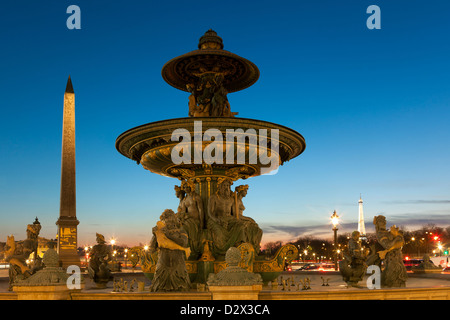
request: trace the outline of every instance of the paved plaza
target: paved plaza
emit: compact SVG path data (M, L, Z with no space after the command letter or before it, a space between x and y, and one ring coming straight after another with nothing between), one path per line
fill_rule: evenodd
M316 272L283 272L277 279L278 285L269 284L263 286L263 291L268 292L285 293L289 294L297 292L302 293L332 292L359 291L364 292L373 291L366 287L366 277L360 284L362 288L348 288L342 279L342 276L336 272L328 272L324 273ZM406 288L395 288L401 290L405 289L450 288L450 273L431 274L421 275L408 273L408 280L406 283ZM115 281L122 279L130 284L135 278L136 282L140 281L145 283L145 291L149 291L150 280L140 271L133 272L132 270L123 270L123 272L113 274ZM110 281L106 289L96 289L95 283L91 280L87 274L83 274L85 279L83 292L104 294L113 292L113 282ZM0 272L0 293L4 293L8 292L8 270L3 268ZM303 290L300 281L304 281L306 277L310 279L310 289ZM286 280L289 285L281 286L282 280ZM329 286L322 285L327 282ZM199 291L194 289L193 291Z

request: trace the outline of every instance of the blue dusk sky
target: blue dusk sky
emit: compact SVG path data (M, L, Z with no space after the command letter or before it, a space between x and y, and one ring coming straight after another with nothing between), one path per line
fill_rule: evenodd
M170 59L196 49L200 37L209 29L215 30L224 42L224 48L254 62L260 70L260 79L248 89L228 95L232 110L242 117L274 122L294 129L305 137L306 149L303 154L282 166L276 175L255 177L243 182L251 187L245 200L246 215L254 218L264 231L263 242L277 240L287 241L306 235L328 238L332 236L330 217L334 209L341 217L339 232L352 232L357 226L359 197L362 193L367 232L373 231L372 216L384 214L389 225L396 224L411 230L430 223L445 227L450 224L450 46L449 1L402 0L390 1L375 0L215 1L90 1L8 1L0 2L0 242L12 233L19 239L24 239L26 226L38 217L42 225L41 236L54 238L59 214L63 97L67 79L71 76L76 96L76 146L78 242L80 246L94 243L96 231L129 246L149 242L153 226L165 208L177 209L178 203L172 187L179 181L151 173L115 150L115 140L123 131L150 122L187 116L189 94L171 87L161 78L161 67ZM66 20L71 16L66 11L71 4L81 8L81 29L67 29ZM366 22L370 15L366 11L371 4L381 8L381 29L368 29Z

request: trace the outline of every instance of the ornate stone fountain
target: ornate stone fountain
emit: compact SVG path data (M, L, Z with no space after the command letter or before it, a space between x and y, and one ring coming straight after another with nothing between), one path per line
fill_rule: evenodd
M243 257L241 266L252 272L260 273L265 282L272 280L283 270L286 260L291 260L298 255L295 246L287 245L269 260L259 256L262 231L253 219L243 215L244 207L242 200L248 189L248 185L238 185L231 191L231 186L238 181L265 174L276 172L279 166L301 154L305 148L305 139L297 132L284 126L264 121L237 117L238 112L232 112L226 95L246 88L255 83L259 77L259 70L252 62L224 49L222 39L210 29L200 38L198 49L170 60L162 67L162 76L167 83L176 88L190 93L188 101L188 117L165 120L145 124L122 133L116 140L116 149L123 155L135 161L151 172L161 175L179 179L180 185L175 185L175 194L180 200L177 214L188 234L191 252L186 263L192 282L205 283L210 273L217 273L226 267L225 254L230 247L238 247ZM144 271L151 279L156 263L156 255L146 252L141 248L134 248L131 253L138 257Z

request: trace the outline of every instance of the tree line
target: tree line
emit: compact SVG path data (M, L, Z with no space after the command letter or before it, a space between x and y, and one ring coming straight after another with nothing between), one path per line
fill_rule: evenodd
M450 225L445 228L437 226L433 224L428 224L419 229L412 231L407 231L404 227L400 226L405 242L402 251L404 255L413 258L421 258L426 254L431 256L448 255L448 251L450 246ZM277 241L267 242L262 249L262 253L269 256L274 255L283 245L288 244L294 245L299 249L299 260L314 260L318 261L331 260L335 250L340 258L347 248L348 241L351 237L351 233L338 233L336 250L333 239L323 239L308 235L298 237L296 240L287 242ZM360 241L363 247L369 247L377 242L376 233L368 233L365 240Z

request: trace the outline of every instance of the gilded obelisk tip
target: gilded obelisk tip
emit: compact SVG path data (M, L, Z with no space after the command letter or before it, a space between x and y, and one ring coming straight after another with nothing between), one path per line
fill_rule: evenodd
M69 75L68 81L67 83L65 92L68 93L74 93L73 87L72 84L71 78Z

